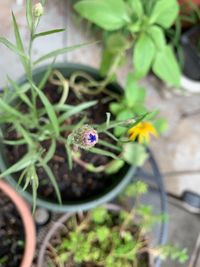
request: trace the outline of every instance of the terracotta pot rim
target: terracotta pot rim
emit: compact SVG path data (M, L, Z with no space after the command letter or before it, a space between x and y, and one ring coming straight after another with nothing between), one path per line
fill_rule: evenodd
M33 219L33 218L27 204L26 203L22 198L12 187L5 182L1 180L0 181L0 190L2 190L11 200L15 205L19 213L23 223L25 234L25 245L23 257L21 262L20 267L30 267L32 263L34 256L35 252L36 240L36 236L35 225Z

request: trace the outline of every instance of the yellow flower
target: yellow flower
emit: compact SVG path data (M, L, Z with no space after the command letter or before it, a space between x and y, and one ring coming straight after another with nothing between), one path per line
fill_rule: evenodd
M150 134L156 137L158 136L157 132L153 125L149 122L141 122L139 123L128 130L128 134L130 135L129 139L133 141L134 140L137 138L138 138L139 143L148 143L150 140Z

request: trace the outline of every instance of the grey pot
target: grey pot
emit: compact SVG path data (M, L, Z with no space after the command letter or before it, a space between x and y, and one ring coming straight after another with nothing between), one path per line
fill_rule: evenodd
M104 203L108 202L117 196L128 184L134 176L136 171L136 167L131 167L127 165L126 166L123 171L123 175L115 174L112 185L104 190L94 197L83 200L65 202L61 205L55 202L50 199L45 199L38 195L37 202L37 206L39 206L55 212L65 212L72 211L74 212L87 210L95 207ZM67 78L75 71L83 71L88 73L96 79L100 79L101 78L97 70L87 66L76 64L62 63L58 63L53 66L64 74ZM43 66L36 69L33 74L34 80L39 83L48 66ZM6 160L3 151L4 151L2 143L1 145L0 162L0 168L2 172L7 168ZM22 191L22 187L19 187L19 191L31 204L32 200L32 196L30 192L26 191ZM9 174L6 178L11 185L17 188L17 183L16 178ZM116 83L114 83L109 86L110 90L117 92L123 92L121 87ZM20 85L26 81L26 77L22 77L18 82Z

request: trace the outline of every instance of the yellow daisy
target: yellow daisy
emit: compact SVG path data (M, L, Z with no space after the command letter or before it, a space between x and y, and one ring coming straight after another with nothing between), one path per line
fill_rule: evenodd
M150 134L156 137L158 136L158 134L156 130L153 125L149 122L141 122L136 125L132 127L128 130L128 134L130 135L129 139L133 141L134 140L137 138L138 138L139 143L148 143L150 140Z

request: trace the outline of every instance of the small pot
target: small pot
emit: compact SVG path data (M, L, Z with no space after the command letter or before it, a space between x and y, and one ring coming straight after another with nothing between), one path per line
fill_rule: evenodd
M38 257L37 266L38 267L47 267L43 264L45 264L45 254L47 246L51 239L54 235L57 232L61 229L62 229L64 223L70 219L71 217L75 215L75 213L66 213L68 214L64 214L57 222L55 222L46 235L44 240L41 246ZM110 203L106 204L103 206L110 211L113 212L117 212L121 210L122 209L120 206ZM149 267L152 267L153 265L153 260L151 256L149 255L148 259L149 261ZM159 267L159 265L156 266Z
M29 209L27 205L20 195L18 195L8 184L1 180L0 181L0 190L2 190L10 199L15 205L18 211L20 216L23 223L25 234L25 246L22 261L19 267L31 267L35 252L36 240L35 224L34 223L33 218Z
M38 195L37 200L37 206L39 206L55 212L66 212L71 211L76 212L90 209L102 204L108 202L116 197L128 184L134 176L136 171L136 167L132 167L127 164L122 170L122 174L116 173L113 177L113 183L107 188L106 188L94 196L84 200L71 201L65 202L61 205L50 199L45 199ZM60 63L54 64L54 68L58 70L66 77L70 77L73 72L80 71L85 72L92 76L93 78L98 80L102 78L97 70L87 66L78 64ZM37 82L41 81L42 77L46 72L49 66L42 66L44 67L37 68L33 74L33 79ZM0 170L3 172L7 167L6 158L3 151L4 151L3 144L0 144ZM108 89L114 92L122 94L123 90L118 83L113 83L108 86ZM23 191L21 187L19 187L19 191L28 201L32 203L32 196L31 192ZM11 183L15 188L18 185L15 177L9 174L6 178L10 184ZM26 77L22 77L18 82L18 84L22 84L26 82Z
M184 61L183 70L183 74L181 80L181 87L187 91L191 93L200 93L200 51L198 51L197 47L197 43L200 38L200 24L192 28L183 34L181 38L181 43L183 50L183 57Z

